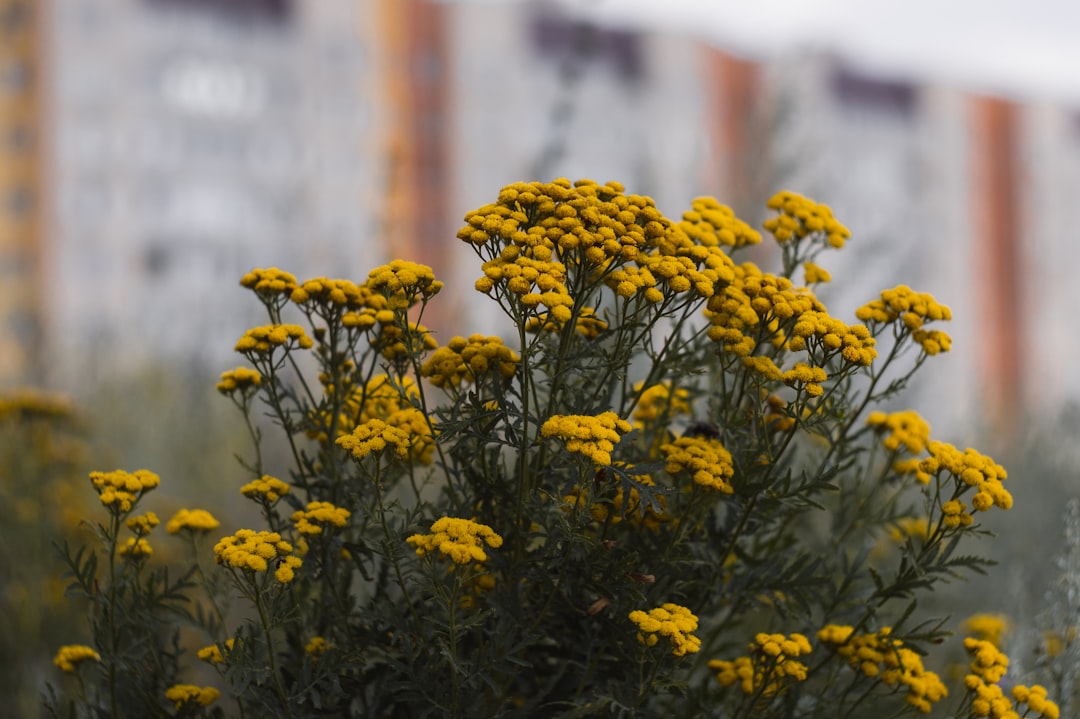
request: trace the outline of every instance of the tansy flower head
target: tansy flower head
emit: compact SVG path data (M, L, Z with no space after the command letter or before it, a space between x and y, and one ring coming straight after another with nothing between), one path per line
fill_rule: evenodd
M280 298L288 298L297 285L295 276L290 273L281 270L275 267L269 268L256 268L244 275L240 282L241 286L251 289L264 300L274 300Z
M345 526L351 514L347 509L337 507L328 502L314 501L308 503L305 510L299 510L293 513L291 519L295 524L298 532L303 535L313 535L322 534L325 527L335 527L340 528Z
M777 216L766 221L763 226L781 244L817 235L823 238L829 246L840 249L851 235L850 231L835 219L829 207L792 192L782 191L773 196L767 203L767 207L778 212Z
M201 509L190 510L185 508L179 510L169 521L166 526L166 531L170 534L176 534L184 530L192 532L205 532L216 528L221 524L208 511Z
M179 684L168 688L165 693L165 698L175 703L175 709L179 709L190 703L205 707L210 705L220 697L220 691L213 687L200 687L193 685Z
M213 644L199 649L196 654L198 659L214 664L224 663L225 659L221 648L222 644L225 648L226 652L231 652L235 644L235 638L230 638L221 644Z
M963 622L962 629L972 635L977 639L989 642L996 647L1001 647L1002 637L1010 630L1010 622L1006 616L999 614L980 613L971 616Z
M244 367L239 367L222 373L220 381L216 385L216 390L223 394L228 395L238 391L243 395L251 393L262 384L262 375L256 370Z
M245 497L253 498L259 501L273 504L290 491L289 485L278 479L268 475L264 475L260 478L246 484L240 490Z
M283 541L278 533L272 532L241 529L234 535L224 537L214 546L215 561L225 566L252 572L267 572L270 560L276 560L275 578L283 584L293 581L295 569L302 567L302 560L293 554L293 547L289 542Z
M721 686L730 686L738 682L744 694L751 695L760 691L764 696L771 696L782 692L789 683L806 680L808 670L805 664L797 659L813 651L809 641L803 634L794 633L789 636L778 634L758 633L749 647L750 654L731 660L711 660L708 664L709 668L717 672L716 677Z
M160 478L155 474L147 470L141 469L131 473L121 470L117 470L110 472L90 472L90 477L92 485L98 493L101 502L112 511L122 514L129 513L140 497L160 484Z
M306 334L304 330L300 325L292 324L271 324L248 329L235 346L235 351L250 357L269 354L277 347L308 349L313 346L313 342Z
M421 374L437 387L457 386L463 382L472 383L489 374L495 374L505 379L509 379L515 374L520 358L514 351L504 345L500 338L475 334L468 337L453 337L446 346L437 348L422 365Z
M367 283L367 287L384 295L387 299L389 310L405 310L422 300L430 299L442 289L443 283L435 279L432 269L425 265L399 259L370 271Z
M492 548L499 548L504 540L490 527L468 519L444 517L435 521L431 526L431 534L424 535L415 534L407 538L406 542L415 547L417 555L424 556L437 551L457 564L467 564L472 561L483 562L489 558L483 548L484 544Z
M734 474L733 458L718 439L704 436L685 435L672 442L661 445L660 450L667 463L665 468L668 473L674 475L685 470L690 474L695 484L727 494L734 492L730 482Z
M930 426L918 413L912 410L908 410L888 414L880 411L871 412L867 418L866 424L875 428L879 434L887 434L881 443L888 451L898 451L902 448L913 454L918 454L924 451L930 442Z
M672 603L666 603L661 606L647 611L637 610L630 612L629 619L639 628L638 641L650 647L656 645L660 637L666 637L670 640L673 656L683 656L688 653L695 653L700 650L701 640L691 633L698 628L698 619L688 608Z
M134 517L129 517L125 522L126 526L138 536L141 537L147 536L160 522L157 516L154 512L147 512L142 515Z
M82 662L89 661L100 661L100 655L91 647L84 645L65 645L60 648L53 659L53 664L63 671L70 673L75 671Z
M541 435L545 437L554 437L563 441L568 451L586 456L596 464L602 466L611 464L611 452L624 434L631 431L631 425L613 412L609 411L596 416L582 415L553 415L541 426Z

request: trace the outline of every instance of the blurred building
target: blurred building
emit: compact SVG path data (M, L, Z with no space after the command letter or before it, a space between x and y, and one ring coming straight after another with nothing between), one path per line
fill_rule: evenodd
M929 81L871 75L825 54L742 58L688 37L650 28L605 25L548 1L324 0L0 0L0 381L90 379L153 362L225 368L238 334L263 318L256 303L236 285L240 275L255 266L279 266L303 277L332 274L358 280L393 254L432 265L449 286L423 320L441 334L497 330L498 310L470 291L478 271L471 251L453 238L464 212L493 199L501 186L524 178L617 179L676 218L698 194L713 194L754 224L764 218L764 200L778 189L793 189L830 204L855 235L849 247L820 261L842 281L821 291L831 310L845 318L883 288L906 282L952 306L954 348L925 371L936 424L975 430L1080 395L1080 380L1068 365L1080 344L1068 318L1072 196L1080 187L1080 125L1071 109L975 97Z

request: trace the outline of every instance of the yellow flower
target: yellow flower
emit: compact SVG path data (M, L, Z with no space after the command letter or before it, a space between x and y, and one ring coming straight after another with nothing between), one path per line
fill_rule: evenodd
M972 635L977 639L989 642L996 647L1000 647L1002 638L1010 630L1010 623L1005 615L981 613L970 616L962 625L962 629Z
M208 511L200 509L189 510L185 508L179 510L169 521L166 526L166 531L170 534L176 534L183 530L194 532L204 532L216 528L221 524Z
M216 384L216 389L221 393L227 395L239 390L244 395L262 385L262 375L256 370L243 367L239 367L222 373L220 381Z
M0 420L13 416L24 418L40 417L63 418L72 417L75 413L74 405L71 399L65 394L45 392L30 388L20 388L11 391L0 397Z
M160 522L157 516L154 512L147 512L142 515L134 517L130 517L125 521L126 526L138 536L142 537L148 535Z
M866 424L875 428L879 434L889 431L882 443L887 450L895 452L902 447L912 454L919 454L926 449L930 441L930 426L918 413L912 410L908 410L887 414L880 411L871 412L867 417Z
M977 491L972 498L972 506L977 511L985 511L994 505L1006 511L1012 507L1013 499L1002 483L1007 477L1006 470L987 456L972 448L968 448L961 452L953 445L933 440L927 444L930 456L920 462L920 469L930 475L950 474L961 483Z
M805 282L807 285L831 282L831 274L823 268L812 262L804 263Z
M241 286L251 289L262 298L269 300L281 297L288 297L297 286L295 276L275 267L265 269L257 268L244 275L240 282Z
M711 660L707 666L717 672L716 678L722 686L730 686L738 682L743 693L751 695L760 691L766 696L772 696L782 692L789 683L806 680L808 668L798 657L811 653L812 647L808 639L802 634L794 633L788 636L781 634L758 633L749 647L750 654L731 660Z
M121 514L125 514L131 511L137 501L147 492L159 485L161 479L155 474L147 470L141 469L131 473L121 470L117 470L110 472L91 472L89 476L93 486L98 493L101 503L113 511Z
M382 293L387 299L389 310L405 310L420 301L429 299L439 292L443 286L442 282L436 280L430 267L412 262L398 259L370 271L366 286L372 290Z
M490 527L467 519L444 517L435 521L431 526L431 534L424 535L415 534L407 538L406 542L415 547L417 555L422 556L437 551L457 564L467 564L472 561L483 562L488 559L483 547L484 543L493 549L502 546L503 538Z
M241 529L234 535L224 537L214 547L216 562L225 566L252 572L264 572L268 570L270 560L278 560L274 577L282 584L290 582L294 577L294 570L302 566L302 560L293 554L293 547L289 542L283 541L278 533L272 532Z
M96 661L100 661L100 655L91 647L84 645L65 645L59 649L53 660L54 665L65 672L74 672L82 662L89 660Z
M379 419L371 419L355 428L351 434L342 436L337 439L336 443L352 454L355 459L360 460L372 453L378 453L388 448L392 448L401 459L407 458L412 442L409 434L400 428L394 427Z
M168 700L174 702L176 710L189 703L194 703L204 707L210 705L220 697L220 691L213 687L200 687L193 685L179 684L166 689L165 696Z
M305 510L299 510L293 513L291 519L295 524L299 533L305 535L314 535L324 533L323 525L338 527L344 527L351 513L346 509L335 506L328 502L314 501L308 503Z
M857 310L856 315L861 321L881 325L895 323L902 332L911 334L913 341L920 345L926 354L933 355L951 350L951 338L945 332L938 330L927 330L922 327L926 322L951 320L951 310L946 306L940 304L929 294L915 292L903 284L892 289L881 291L879 299L871 301Z
M798 241L808 237L820 236L830 247L840 249L851 235L849 230L835 219L829 207L792 192L782 191L773 196L767 203L768 208L777 210L778 215L764 223L764 228L772 234L778 243L783 244L790 241Z
M647 646L656 646L659 637L666 637L670 640L673 656L683 656L688 653L695 653L700 650L701 640L692 634L698 627L698 618L688 608L672 603L666 603L649 611L637 610L630 612L629 619L639 628L638 641Z
M596 464L602 466L611 464L611 452L624 434L631 431L631 425L611 410L595 416L583 415L553 415L541 427L541 435L545 437L555 437L563 441L568 451L586 456Z
M667 463L665 468L668 473L673 475L685 470L689 473L697 485L726 494L734 492L730 482L734 474L733 460L730 454L718 439L702 436L684 435L673 442L662 445L660 449Z
M721 204L711 197L699 197L692 201L690 211L684 213L679 226L690 238L700 245L713 246L721 245L737 249L744 246L761 243L761 235L742 220L738 219L730 208Z
M197 651L196 656L201 660L214 664L223 663L225 660L220 644L213 644L202 648ZM230 638L223 643L227 652L231 652L235 644L235 638Z
M638 399L637 404L632 415L634 426L642 427L680 415L689 415L691 411L688 390L679 387L672 392L670 382L664 382L652 385L642 391L643 383L634 384L634 390L641 393Z
M448 344L435 350L422 366L421 375L429 380L436 387L456 386L464 382L476 382L479 378L491 374L496 374L505 379L512 378L516 371L521 358L497 337L474 334L466 338L460 336L452 338Z
M324 637L318 636L313 636L305 646L305 652L315 660L316 660L332 646Z
M137 538L132 537L126 540L124 544L119 547L119 552L120 556L128 559L135 560L143 559L151 556L153 552L152 548L146 539L141 537Z
M289 485L278 479L268 475L264 476L246 484L240 490L243 496L256 499L271 504L276 502L291 490Z
M313 346L313 342L306 334L301 326L294 324L271 324L248 329L236 344L235 351L250 356L270 354L274 348L279 347L308 349Z
M293 290L290 295L291 302L301 305L311 305L325 307L351 308L355 309L364 307L366 299L360 287L348 280L330 279L322 277L307 280Z

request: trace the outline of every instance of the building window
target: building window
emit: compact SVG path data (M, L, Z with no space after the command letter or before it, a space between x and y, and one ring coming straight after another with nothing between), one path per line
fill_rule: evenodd
M261 21L284 23L291 19L293 0L143 0L144 4L153 7L171 10L203 12L213 13L223 18L242 22Z
M622 30L597 27L589 23L558 15L541 12L533 17L530 23L530 37L533 48L541 57L555 62L578 61L592 61L608 67L623 82L636 82L644 77L644 53L640 33Z
M916 94L914 87L908 83L871 78L857 74L847 69L841 68L832 73L831 87L834 98L842 105L871 110L877 110L883 113L907 118L913 115L915 110Z

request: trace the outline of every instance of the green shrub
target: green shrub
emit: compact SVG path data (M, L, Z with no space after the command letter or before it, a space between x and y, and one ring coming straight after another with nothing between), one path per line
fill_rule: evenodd
M168 530L188 540L192 559L178 571L156 565L147 539L157 519L134 514L158 480L151 472L92 474L105 514L95 547L66 552L75 591L91 603L91 646L63 649L56 660L75 677L47 700L57 716L627 716L834 717L949 712L956 716L1007 716L1005 709L1053 717L1059 712L1037 685L1002 696L1005 656L981 636L965 641L974 663L950 693L925 654L946 639L945 621L918 606L940 583L987 564L966 548L983 512L1012 506L1004 469L987 456L935 440L916 412L881 412L931 356L949 350L948 308L902 285L861 307L853 324L832 317L807 285L831 279L815 260L850 237L828 208L789 192L773 197L765 228L779 244L777 273L733 260L761 236L714 200L701 199L676 223L618 185L561 181L508 185L495 202L468 214L459 236L483 263L475 288L507 317L506 335L455 337L440 347L421 322L442 286L426 266L398 260L372 271L364 284L321 278L300 282L281 269L254 270L241 280L266 308L269 324L247 331L235 348L250 364L225 373L217 388L241 409L253 442L241 459L251 478L240 490L261 508L263 527L231 529L212 549L218 568L210 569L204 539L218 522L205 511L175 516ZM283 449L288 466L269 466Z

